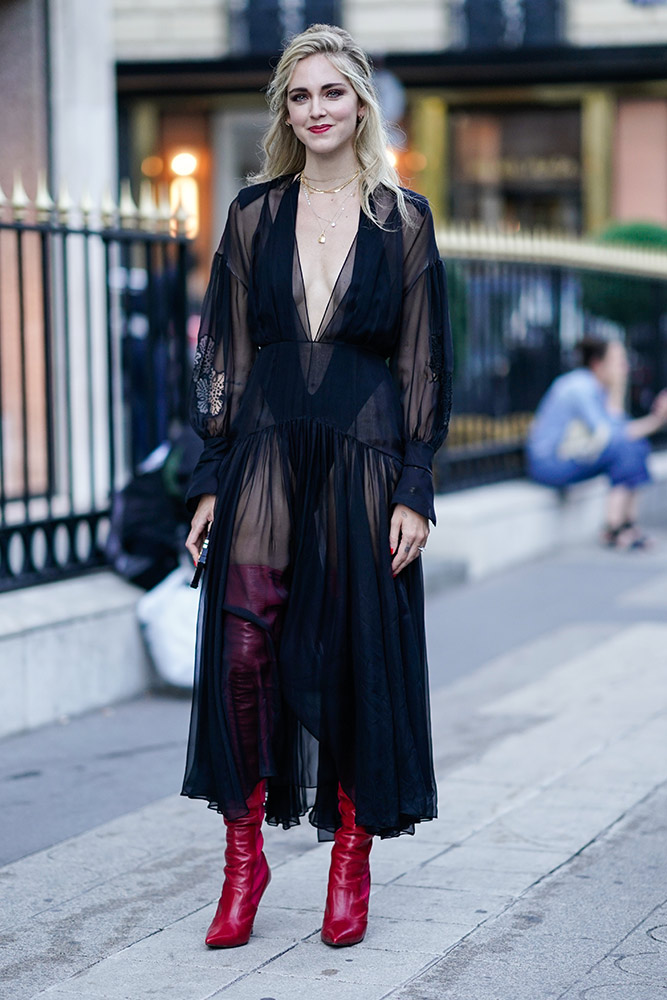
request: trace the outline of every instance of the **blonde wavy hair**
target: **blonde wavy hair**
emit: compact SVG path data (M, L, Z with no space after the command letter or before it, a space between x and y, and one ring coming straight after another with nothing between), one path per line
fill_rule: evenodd
M253 182L261 182L301 172L305 164L305 147L290 128L285 127L288 86L297 62L309 56L322 53L343 74L352 86L365 110L355 134L354 149L360 168L359 190L362 210L377 225L385 229L372 206L371 196L380 185L394 194L401 219L411 224L399 177L388 156L388 138L377 94L372 79L372 67L368 56L347 31L337 26L325 24L315 24L292 38L283 51L267 89L267 95L272 121L263 138L264 161L260 171L247 179Z

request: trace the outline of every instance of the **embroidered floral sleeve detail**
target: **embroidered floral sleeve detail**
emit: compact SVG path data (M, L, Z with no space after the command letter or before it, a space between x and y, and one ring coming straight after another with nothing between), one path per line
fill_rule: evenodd
M213 417L218 416L222 411L225 400L225 372L211 371L205 375L200 376L195 385L197 408L200 413L209 415Z
M218 416L222 411L225 401L225 393L226 375L224 371L217 371L214 364L216 345L211 337L203 336L198 344L194 359L193 370L193 382L197 409L199 413L214 417Z
M203 376L208 368L212 367L215 350L215 343L211 337L205 336L200 339L194 357L192 379L198 379Z

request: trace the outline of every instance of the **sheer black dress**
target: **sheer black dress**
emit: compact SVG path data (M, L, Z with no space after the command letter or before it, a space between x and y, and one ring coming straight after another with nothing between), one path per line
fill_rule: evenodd
M389 532L392 505L401 502L435 522L431 465L434 452L445 438L450 413L452 357L444 267L438 253L430 210L424 197L406 191L412 227L401 220L392 194L381 187L373 201L386 229L378 227L360 210L358 228L317 331L310 328L295 232L299 179L289 177L243 189L232 203L204 302L193 376L191 418L206 443L187 498L191 510L204 492L218 495L199 610L195 685L183 795L203 799L231 820L247 813L246 799L261 777L267 779L267 822L288 828L307 812L321 839L329 839L339 824L337 782L355 802L357 823L384 837L414 831L414 823L436 817L436 791L432 762L421 559L392 578Z

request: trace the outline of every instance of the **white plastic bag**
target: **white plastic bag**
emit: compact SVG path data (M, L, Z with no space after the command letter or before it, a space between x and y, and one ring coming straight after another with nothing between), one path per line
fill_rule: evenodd
M137 605L137 615L148 650L158 675L168 684L186 689L193 687L195 647L199 592L189 586L193 571L188 565L181 565L157 585L141 597Z

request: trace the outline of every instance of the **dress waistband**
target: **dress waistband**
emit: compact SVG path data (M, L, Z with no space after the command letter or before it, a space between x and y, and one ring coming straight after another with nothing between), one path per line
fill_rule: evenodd
M384 362L388 361L388 355L374 350L365 346L352 343L347 341L337 340L333 341L319 340L292 340L274 341L258 346L261 351L265 351L271 349L284 348L288 347L292 349L297 348L301 350L313 347L326 347L330 349L343 350L347 349L352 352L362 354L374 359Z

